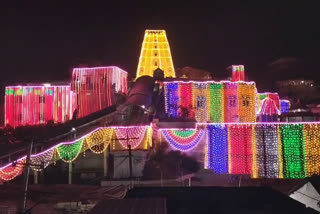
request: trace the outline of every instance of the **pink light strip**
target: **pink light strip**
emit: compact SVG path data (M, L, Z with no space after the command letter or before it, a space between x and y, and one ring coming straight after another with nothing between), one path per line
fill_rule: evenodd
M43 85L39 84L41 85L20 85L8 86L4 87L7 89L8 87L8 89L13 88L41 88L56 87L71 87L71 84L61 85Z
M88 70L103 69L113 68L114 70L114 68L118 69L122 72L129 73L127 72L126 71L122 69L117 66L103 66L101 67L90 67L76 68L73 69L73 73L75 70L84 70L82 69Z
M151 123L150 125L144 126L119 126L101 127L97 128L85 135L73 141L69 142L62 142L56 145L51 147L48 149L37 154L32 154L31 157L36 157L44 153L50 151L48 150L54 149L59 146L62 145L67 145L74 144L74 143L87 137L93 133L101 129L108 128L125 128L142 127L147 127L145 128L151 127ZM16 162L22 160L27 157L26 155L22 157L16 160L17 161L13 161L2 167L0 167L0 171L1 170L12 165L14 163L12 162Z
M218 81L191 81L193 80L185 81L179 80L177 81L166 81L162 82L165 84L170 83L235 83L235 82L230 81L226 80ZM243 81L237 81L236 83L240 83L251 84L255 84L255 82L253 81L247 81L249 82ZM160 82L162 81L158 81L156 82Z

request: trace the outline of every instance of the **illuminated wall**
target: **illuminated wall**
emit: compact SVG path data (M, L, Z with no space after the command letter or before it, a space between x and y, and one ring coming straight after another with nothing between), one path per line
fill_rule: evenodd
M235 82L223 81L219 82L211 81L173 81L171 82L164 82L166 106L166 112L169 117L195 118L197 122L216 122L220 123L225 122L256 122L256 108L255 110L256 102L256 90L254 82ZM187 109L188 114L183 114L184 109Z
M78 117L82 117L98 111L103 109L114 104L114 101L112 95L112 91L117 92L121 92L127 94L128 89L127 86L127 72L119 68L114 66L108 67L79 68L73 69L72 82L72 90L76 92L78 101L77 105L78 111Z
M219 174L250 174L252 178L303 178L316 174L320 175L320 122L288 123L269 123L198 123L194 129L179 129L175 128L167 129L160 129L160 135L156 134L166 140L172 149L184 152L203 151L204 159L206 163L204 166ZM133 126L125 127L101 127L72 142L62 142L40 153L31 155L31 163L38 164L42 162L46 162L45 167L49 165L48 161L52 161L62 160L66 162L72 162L83 152L88 149L97 154L102 154L110 144L111 150L127 150L127 143L131 144L133 150L142 150L149 149L152 144L152 126ZM26 155L15 161L19 163L15 165L11 163L0 167L0 179L7 181L11 180L22 173L23 169L23 165L19 164L25 161ZM31 167L34 170L40 170L35 168ZM127 136L131 139L126 140ZM157 142L162 142L161 139Z
M36 86L7 86L5 89L5 124L15 127L26 125L34 125L43 124L51 120L55 122L64 122L68 120L72 119L73 112L76 106L76 98L75 94L71 91L71 87L68 85L59 86L41 85Z
M169 44L167 39L165 30L146 30L145 33L140 55L137 71L136 78L145 75L152 76L155 69L159 68L163 70L165 77L175 77L175 72L171 55L170 48Z

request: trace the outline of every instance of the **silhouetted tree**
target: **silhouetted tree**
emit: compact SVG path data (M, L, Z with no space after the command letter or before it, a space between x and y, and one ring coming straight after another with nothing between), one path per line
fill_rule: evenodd
M169 145L165 142L157 144L154 149L149 151L150 152L147 158L143 172L143 179L159 179L162 172L163 178L174 178L178 177L182 174L187 174L196 172L200 169L200 165L198 161L194 158L183 153L177 150L169 150Z

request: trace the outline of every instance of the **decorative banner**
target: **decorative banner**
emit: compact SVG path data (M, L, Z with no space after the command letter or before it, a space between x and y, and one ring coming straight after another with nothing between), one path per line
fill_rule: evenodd
M8 181L13 179L19 175L22 174L24 168L25 158L23 159L18 161L14 164L12 163L6 166L7 167L0 168L0 179L5 180L3 181Z
M77 158L81 151L83 144L83 139L81 139L71 144L62 144L57 147L56 148L57 152L59 156L64 162L68 162L68 163L73 161Z
M304 124L303 132L304 132L305 154L305 160L306 176L310 177L314 174L316 174L320 175L320 125L318 124Z
M283 164L284 178L304 178L305 176L304 152L303 139L303 124L293 124L287 125L283 124L280 125L282 145L283 155Z
M227 129L226 125L221 124L223 125L209 125L207 126L208 132L208 168L213 170L216 173L222 174L224 173L228 173L228 144Z
M35 155L31 155L30 160L31 165L30 168L36 171L40 171L43 169L39 166L41 165L45 168L49 165L51 160L53 159L54 149L55 148L52 148L50 149ZM40 165L38 166L31 166L33 165Z
M229 173L234 174L251 174L252 172L252 139L253 141L252 134L252 125L248 124L244 125L238 124L236 125L230 125L228 126L229 148L229 158L230 164L229 169Z
M167 141L172 147L181 151L187 151L192 149L195 148L201 139L204 133L204 129L199 129L195 130L194 129L190 130L162 130L163 135Z
M144 138L147 127L145 126L137 126L133 127L117 127L115 128L115 132L117 136L118 139L117 139L124 148L128 149L128 144L132 145L131 146L131 149L134 149L138 147ZM128 141L127 139L128 137Z
M86 136L85 141L88 147L93 153L100 154L104 152L110 143L112 139L114 129L112 128L101 128L103 129L99 129L99 130L92 133L87 137Z
M258 178L279 178L279 168L278 145L278 128L276 124L258 124L255 126L256 146L256 154L258 173Z

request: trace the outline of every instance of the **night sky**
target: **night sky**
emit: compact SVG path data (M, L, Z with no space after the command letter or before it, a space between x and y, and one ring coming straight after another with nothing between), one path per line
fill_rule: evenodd
M214 4L210 7L198 5L182 5L168 9L164 4L159 8L151 2L143 7L136 6L122 2L115 6L107 0L104 4L95 4L85 5L77 2L67 3L63 1L49 5L35 4L25 0L25 4L18 3L14 5L2 5L0 16L0 34L1 94L5 84L28 82L46 82L70 79L72 67L76 67L80 64L97 65L116 65L126 70L134 77L145 29L165 29L170 43L175 68L186 66L196 67L210 71L215 77L224 78L230 75L225 68L232 64L244 64L249 80L256 80L259 87L267 91L274 80L299 77L319 79L317 62L319 58L320 42L319 26L320 22L319 13L315 5L308 4L296 5L292 2L288 5L252 5L248 6L234 5L230 6ZM273 67L269 64L280 59Z

